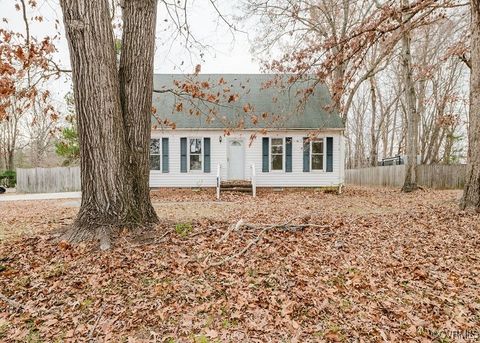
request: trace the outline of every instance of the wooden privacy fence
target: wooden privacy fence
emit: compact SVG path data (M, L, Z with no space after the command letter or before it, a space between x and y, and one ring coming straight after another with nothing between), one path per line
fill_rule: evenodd
M436 164L434 165L419 165L417 168L417 183L421 186L437 189L454 189L463 188L465 179L466 165L448 165ZM402 187L405 176L405 165L394 165L392 166L386 166L346 170L345 177L346 184L364 186L375 186L398 187Z
M67 192L80 191L81 186L80 183L80 167L58 167L56 168L43 168L21 169L16 170L17 183L16 188L18 192L29 193L40 193Z

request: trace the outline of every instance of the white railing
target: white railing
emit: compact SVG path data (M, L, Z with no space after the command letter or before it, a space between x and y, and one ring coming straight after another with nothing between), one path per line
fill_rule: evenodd
M221 165L219 162L217 165L216 188L216 197L218 201L220 199L220 195L221 179Z
M252 164L251 167L251 175L252 193L253 197L256 197L256 173L255 164Z

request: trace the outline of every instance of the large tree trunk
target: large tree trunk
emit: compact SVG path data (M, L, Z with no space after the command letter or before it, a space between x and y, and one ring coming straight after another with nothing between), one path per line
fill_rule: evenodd
M108 248L109 232L113 229L141 226L156 221L156 215L150 214L151 219L146 222L142 212L145 206L139 207L139 203L151 207L148 191L148 176L135 181L131 180L135 175L130 169L140 163L132 162L131 132L137 130L144 132L145 123L139 122L134 123L124 113L121 98L121 93L129 99L130 88L122 89L117 69L112 28L107 0L88 1L84 0L61 0L63 15L69 45L79 137L82 198L80 210L68 239L76 241L98 236L103 243L102 248ZM148 142L142 147L133 142L133 151L140 150L139 155L147 154L147 160L142 159L141 163L147 163L142 169L148 168ZM131 79L140 79L145 85L152 79L153 63L151 63L149 75L139 74L132 75ZM128 64L147 64L154 61L144 61L138 58ZM135 48L138 53L150 45L143 43ZM138 110L143 112L144 104L138 104ZM139 95L134 95L131 101L135 101ZM140 191L138 184L143 185ZM150 92L148 88L143 92Z
M462 209L471 208L480 211L480 0L471 0L471 11L472 15L471 24L471 67L470 94L470 112L469 139L470 145L468 167L467 166L466 180L461 206Z
M404 77L407 110L407 134L406 145L407 155L406 174L402 191L406 192L410 192L417 189L416 177L417 169L417 156L418 134L418 120L416 108L415 93L415 89L413 81L412 72L411 41L410 33L405 27L404 29L402 40L402 61ZM402 5L405 9L409 4L408 0L403 0Z
M143 223L158 223L158 218L151 203L149 193L149 151L151 132L152 99L153 89L153 73L155 42L156 14L157 0L125 0L122 5L123 19L124 17L122 47L119 72L122 107L127 138L127 144L129 156L127 172L132 183L133 193L132 204L136 210L139 221Z

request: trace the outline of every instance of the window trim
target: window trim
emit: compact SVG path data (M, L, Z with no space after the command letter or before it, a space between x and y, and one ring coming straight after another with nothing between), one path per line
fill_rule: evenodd
M150 171L158 172L162 172L162 137L151 137L150 140L150 145L152 140L158 140L159 142L159 153L157 154L152 154L151 152L151 148L149 145L149 161L150 165L149 166ZM151 156L159 156L159 169L150 169L151 167Z
M269 168L270 172L279 173L285 172L286 155L285 150L285 137L269 137ZM272 147L273 149L272 139L281 139L282 141L282 169L273 169L272 160ZM276 154L274 155L278 155L280 154Z
M190 137L187 137L187 171L193 173L203 173L204 171L204 137L201 137L194 136ZM190 140L192 140L193 139L199 139L201 142L201 150L199 154L195 153L194 155L199 155L201 164L200 169L196 170L192 170L191 167L190 158L191 154L190 149Z
M310 140L309 145L310 143L310 152L309 150L310 157L309 155L310 163L310 172L313 172L322 173L326 172L326 141L325 137L318 137L313 140ZM313 154L314 156L313 149L313 144L315 140L321 140L322 142L323 149L322 153L323 167L322 169L314 169L313 166ZM315 153L315 155L320 155L319 153Z

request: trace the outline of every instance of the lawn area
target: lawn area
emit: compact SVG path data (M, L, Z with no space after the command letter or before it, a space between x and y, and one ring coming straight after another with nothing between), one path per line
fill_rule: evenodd
M0 203L0 295L0 342L51 342L76 341L123 342L398 342L412 341L473 342L480 340L480 215L458 211L459 191L419 191L413 194L402 194L398 190L351 188L339 195L310 190L277 192L260 190L257 199L247 195L224 195L221 202L215 201L214 191L170 190L152 192L152 199L162 222L155 230L132 235L125 233L117 238L112 251L100 252L94 244L70 245L55 239L62 227L71 223L78 208L78 202L70 200ZM235 230L229 230L240 220L253 225ZM290 229L281 226L264 230L273 224L287 224Z

